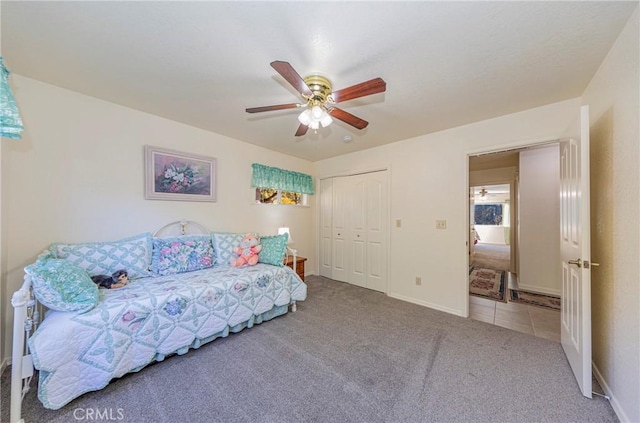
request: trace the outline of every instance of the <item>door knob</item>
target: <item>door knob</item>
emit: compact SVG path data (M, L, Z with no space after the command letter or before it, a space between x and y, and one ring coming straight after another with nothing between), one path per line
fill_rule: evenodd
M584 262L584 268L588 268L587 269L591 267L598 267L601 265L598 263L594 262L590 262L586 260Z
M570 260L569 259L568 264L573 264L580 268L582 267L582 260L579 258L575 260Z

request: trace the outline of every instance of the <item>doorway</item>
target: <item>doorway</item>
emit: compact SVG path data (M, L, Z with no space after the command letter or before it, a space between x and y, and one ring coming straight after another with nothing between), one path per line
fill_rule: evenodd
M557 199L558 184L549 180L559 180L559 174L551 172L543 164L553 161L559 169L558 144L527 147L499 153L492 153L469 157L469 302L470 318L560 342L560 299L553 287L560 285L560 272L545 276L544 280L536 279L539 269L532 270L531 264L536 262L538 254L548 261L540 266L554 267L557 260L555 246L533 249L537 237L551 236L555 240L559 231L559 220L545 218L532 205L532 201L542 204L549 210L559 210L559 205L549 203L545 195ZM526 291L522 290L521 265L524 265Z

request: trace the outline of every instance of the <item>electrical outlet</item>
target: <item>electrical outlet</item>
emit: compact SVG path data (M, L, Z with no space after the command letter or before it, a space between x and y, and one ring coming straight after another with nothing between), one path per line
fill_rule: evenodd
M415 279L415 283L417 286L421 286L422 285L422 281L421 277L416 277Z
M436 229L446 229L446 220L442 219L443 220L436 220Z
M395 224L397 228L398 228L402 227L402 223L401 219L396 219L396 220Z

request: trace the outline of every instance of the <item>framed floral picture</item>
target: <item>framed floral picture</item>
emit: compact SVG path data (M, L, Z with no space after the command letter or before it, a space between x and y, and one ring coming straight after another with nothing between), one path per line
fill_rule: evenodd
M216 202L216 159L214 158L154 147L146 145L145 150L145 198L157 200L202 201Z

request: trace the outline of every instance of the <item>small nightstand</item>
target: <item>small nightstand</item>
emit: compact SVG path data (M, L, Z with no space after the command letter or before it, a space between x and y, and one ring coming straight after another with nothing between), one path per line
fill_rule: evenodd
M305 277L304 278L305 270L305 262L307 258L300 256L296 256L296 268L294 269L300 278L304 281ZM289 267L293 269L293 256L289 255L286 258L286 262L285 264Z

